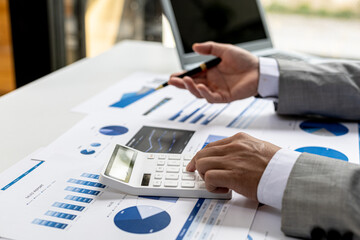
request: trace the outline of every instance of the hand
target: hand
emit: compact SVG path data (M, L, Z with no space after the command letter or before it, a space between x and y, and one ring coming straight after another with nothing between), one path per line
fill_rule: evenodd
M242 99L257 95L258 82L259 76L259 62L257 57L242 49L233 45L227 44L221 44L213 42L205 42L207 43L195 44L193 45L193 49L200 54L209 55L213 55L221 58L222 60L220 64L204 72L198 74L192 77L177 78L177 74L173 74L168 82L170 84L180 88L187 89L194 95L199 98L204 98L211 103L225 103L240 99Z
M257 188L262 175L268 163L274 155L280 148L268 142L262 141L244 133L239 133L231 137L227 138L208 144L205 148L198 152L187 166L187 171L193 171L197 170L201 177L204 179L207 190L216 193L225 193L230 189L251 199L257 200Z

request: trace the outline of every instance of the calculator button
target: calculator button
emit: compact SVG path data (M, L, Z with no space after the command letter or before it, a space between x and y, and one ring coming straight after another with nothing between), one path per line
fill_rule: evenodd
M167 175L166 173L165 179L168 180L178 180L179 178L179 174L173 173L168 173Z
M176 181L165 181L164 184L165 187L177 187L178 186L178 182Z
M180 162L175 160L169 160L167 163L168 166L180 166Z
M178 173L179 172L179 168L177 167L167 167L166 172L171 173Z
M197 184L198 188L203 188L201 189L206 188L205 182L198 182Z
M165 165L165 161L163 160L158 160L157 163L158 166L164 166Z
M162 179L163 178L163 174L160 173L156 173L154 177L156 179Z
M183 173L189 173L186 169L186 167L183 167L182 170Z
M172 154L174 155L170 155L169 154L168 159L173 160L180 160L181 159L181 155L177 154Z
M159 180L154 180L153 182L153 186L156 187L160 187L161 185L161 181Z
M190 163L188 161L184 161L183 164L184 168L185 167Z
M155 155L153 154L148 154L147 157L147 159L154 159L155 157Z
M192 156L190 155L186 155L182 158L185 160L189 160L188 161L192 159Z
M195 183L193 182L187 181L185 181L181 183L181 187L184 188L194 188L195 187Z
M182 176L182 180L195 180L196 176L195 178L195 174L183 174Z
M162 154L158 156L158 159L166 159L166 155Z
M164 167L159 166L157 167L156 168L156 172L163 172L164 171Z

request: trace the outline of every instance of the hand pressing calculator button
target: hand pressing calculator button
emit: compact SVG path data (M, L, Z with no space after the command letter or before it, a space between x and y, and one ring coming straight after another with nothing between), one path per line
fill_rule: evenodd
M205 183L198 174L197 172L187 172L184 166L188 164L192 156L179 154L163 153L146 153L121 145L116 145L113 153L110 159L101 173L100 180L104 184L128 194L139 195L158 196L181 197L207 198L230 199L232 195L230 191L224 194L211 193L206 190Z

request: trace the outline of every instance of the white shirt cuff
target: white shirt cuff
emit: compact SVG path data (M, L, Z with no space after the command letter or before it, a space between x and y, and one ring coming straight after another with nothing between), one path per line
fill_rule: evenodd
M279 87L279 75L278 64L276 60L272 58L269 58L259 57L259 70L260 74L258 88L258 92L261 97L278 97Z
M257 194L259 202L276 208L281 210L282 204L282 200L289 176L294 165L297 159L301 153L287 149L280 149L273 157L268 164L260 180L257 191Z

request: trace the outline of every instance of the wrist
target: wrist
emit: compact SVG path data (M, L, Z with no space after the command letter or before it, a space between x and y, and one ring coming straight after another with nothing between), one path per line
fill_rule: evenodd
M279 73L277 61L275 59L269 58L260 57L258 60L259 62L259 75L257 93L262 97L275 97L275 99L278 95L279 89L278 91L279 85Z
M255 80L256 90L256 96L258 93L258 89L261 72L260 74L260 60L257 56L256 58L255 68L256 74Z
M252 95L250 96L258 96L259 94L258 90L259 86L260 72L260 62L258 57L254 57L253 69L251 73L251 80L252 84L251 84L253 87L252 91Z
M281 210L282 204L282 200L285 188L293 166L301 153L287 149L279 149L271 159L264 171L257 188L257 197L258 201L262 203L276 208Z

